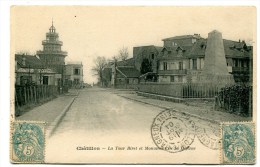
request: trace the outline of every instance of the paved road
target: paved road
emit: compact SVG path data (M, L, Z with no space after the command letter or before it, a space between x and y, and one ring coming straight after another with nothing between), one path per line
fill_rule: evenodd
M195 148L195 150L186 150L179 153L174 153L175 160L171 158L173 154L163 150L151 151L138 151L134 148L145 147L156 147L151 137L151 127L153 120L162 110L162 109L149 105L129 100L119 96L106 89L96 88L82 90L61 122L51 138L47 139L46 156L46 162L80 162L84 163L89 162L107 163L117 161L127 163L136 163L152 161L155 163L170 162L174 162L178 163L185 162L187 163L196 158L201 163L207 160L203 157L196 156L203 151L205 151L209 157L213 157L213 162L218 163L219 151L210 149L202 144L196 136L195 139L191 146ZM197 120L192 118L192 120L198 123L200 127L208 129L209 126L217 126L201 120ZM76 150L80 147L95 147L100 149L103 151L85 150ZM208 135L214 137L218 131L215 127L208 130ZM116 149L120 149L125 146L125 150L114 150ZM126 151L127 147L131 147L131 150ZM179 160L180 158L185 159L185 161Z

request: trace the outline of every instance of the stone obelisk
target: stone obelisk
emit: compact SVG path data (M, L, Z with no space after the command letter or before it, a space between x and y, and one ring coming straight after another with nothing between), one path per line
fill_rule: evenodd
M216 30L214 30L208 34L207 45L206 51L205 52L205 56L204 67L201 74L205 77L203 77L206 82L229 83L233 83L234 81L233 77L228 71L225 54L223 41L222 36L222 34Z

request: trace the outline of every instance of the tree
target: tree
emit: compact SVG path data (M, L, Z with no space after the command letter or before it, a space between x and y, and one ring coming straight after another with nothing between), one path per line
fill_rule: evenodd
M105 57L98 56L95 60L94 58L94 66L92 68L92 73L93 71L94 75L97 75L100 83L101 83L101 87L104 79L102 73L103 70L107 64L107 61Z
M150 61L146 58L144 58L141 64L140 70L141 74L144 74L148 72L152 72L153 70L152 71L152 66L151 62L148 62Z
M123 47L119 50L118 54L117 59L120 60L124 61L128 58L129 54L128 48L127 47Z

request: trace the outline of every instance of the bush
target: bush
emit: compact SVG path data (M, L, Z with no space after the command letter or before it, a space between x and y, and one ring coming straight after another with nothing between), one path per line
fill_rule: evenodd
M232 112L242 115L246 116L250 116L251 115L251 111L252 97L251 99L252 93L252 86L244 85L235 85L231 86L222 88L221 89L218 95L218 97L220 100L222 104L220 107Z

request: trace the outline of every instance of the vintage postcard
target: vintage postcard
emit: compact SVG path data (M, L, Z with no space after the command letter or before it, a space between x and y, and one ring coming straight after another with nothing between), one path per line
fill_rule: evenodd
M254 164L256 160L256 14L255 6L189 6L63 6L11 6L11 102L10 162L15 163L49 163L108 164Z

